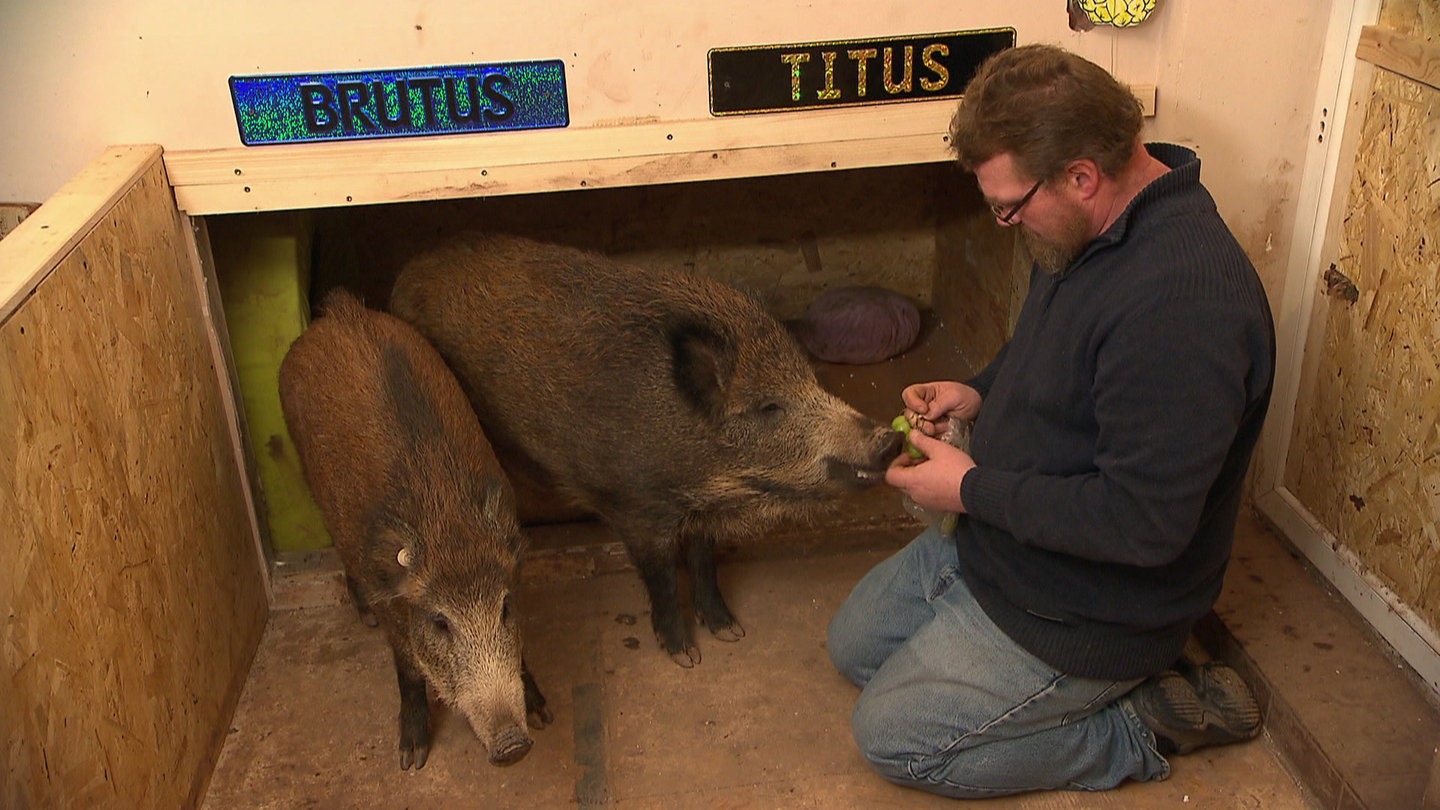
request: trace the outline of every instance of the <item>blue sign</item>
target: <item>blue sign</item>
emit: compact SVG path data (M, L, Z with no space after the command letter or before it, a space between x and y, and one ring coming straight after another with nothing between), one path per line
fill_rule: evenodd
M557 60L349 72L230 77L229 83L242 143L248 145L435 135L487 131L567 127L569 116L563 61Z

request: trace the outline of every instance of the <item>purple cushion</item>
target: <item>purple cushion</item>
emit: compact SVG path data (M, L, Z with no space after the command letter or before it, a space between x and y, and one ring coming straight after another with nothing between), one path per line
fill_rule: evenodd
M913 345L919 333L920 317L918 309L909 298L895 291L875 286L852 286L825 291L812 302L803 318L794 324L798 339L813 356L828 363L861 364L880 362L903 352Z

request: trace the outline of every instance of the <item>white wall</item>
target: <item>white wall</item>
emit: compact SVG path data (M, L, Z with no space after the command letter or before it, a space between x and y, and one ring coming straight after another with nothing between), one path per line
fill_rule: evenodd
M1298 114L1307 115L1324 16L1307 0L1275 0L1260 10L1238 0L1165 0L1145 25L1119 32L1105 27L1083 35L1069 32L1061 2L1027 3L963 0L942 4L848 0L821 2L675 2L671 0L558 0L500 3L469 0L218 0L0 0L0 201L43 201L109 143L156 142L171 150L239 146L226 80L232 74L320 71L556 58L566 61L573 126L656 120L686 120L708 117L704 56L710 47L898 35L1014 25L1022 42L1055 41L1083 53L1132 83L1158 83L1162 106L1153 126L1159 136L1198 143L1213 160L1206 179L1247 219L1265 215L1254 207L1254 183L1271 173L1282 186L1287 168L1300 164Z

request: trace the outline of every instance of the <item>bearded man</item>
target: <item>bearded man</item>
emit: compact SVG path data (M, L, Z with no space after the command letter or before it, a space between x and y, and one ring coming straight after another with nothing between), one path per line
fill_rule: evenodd
M838 670L862 689L851 722L856 743L875 768L892 781L952 797L987 797L1040 789L1096 790L1169 776L1169 756L1256 736L1262 719L1254 698L1235 671L1218 663L1187 667L1182 654L1190 631L1221 594L1248 465L1271 398L1275 350L1271 311L1257 274L1200 182L1197 155L1176 145L1142 143L1140 106L1128 89L1096 65L1054 46L1032 45L1003 51L984 63L968 86L951 127L958 162L973 174L999 225L1018 229L1034 260L1029 292L1011 339L985 368L969 380L912 384L900 394L922 460L900 454L886 480L925 508L960 514L952 534L932 527L862 578L829 626L828 649ZM968 453L935 438L953 420L974 420Z

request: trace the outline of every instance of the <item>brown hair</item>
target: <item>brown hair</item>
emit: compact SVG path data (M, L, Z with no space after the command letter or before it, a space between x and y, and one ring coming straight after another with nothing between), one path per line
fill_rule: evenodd
M1098 65L1053 45L1034 44L1005 50L986 59L968 84L950 127L951 145L960 164L969 171L1001 153L1012 153L1019 168L1038 180L1057 176L1071 160L1090 158L1108 175L1116 175L1133 154L1141 125L1141 106L1131 91Z

